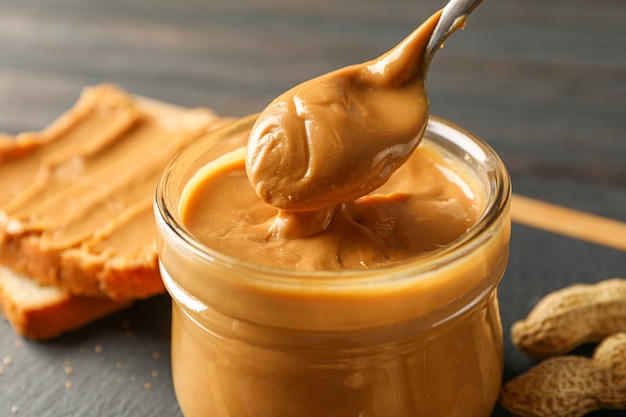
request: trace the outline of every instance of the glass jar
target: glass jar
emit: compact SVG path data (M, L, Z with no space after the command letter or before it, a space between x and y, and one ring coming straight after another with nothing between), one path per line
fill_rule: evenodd
M171 355L174 387L182 413L189 417L489 417L496 402L502 377L503 357L502 331L496 290L505 270L509 253L511 185L505 167L492 149L473 135L445 121L431 117L421 146L436 146L459 161L459 172L477 177L485 197L484 211L478 222L457 240L420 258L398 265L363 271L292 271L251 264L219 253L197 241L180 222L179 207L182 190L196 172L209 161L245 143L256 116L246 117L211 133L182 152L168 165L156 189L155 212L159 234L158 248L162 278L173 300Z

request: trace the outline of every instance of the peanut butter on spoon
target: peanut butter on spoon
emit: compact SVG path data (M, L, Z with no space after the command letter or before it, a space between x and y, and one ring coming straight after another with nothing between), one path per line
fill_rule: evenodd
M343 68L307 81L289 90L274 100L260 115L249 137L246 158L247 175L260 199L280 209L294 212L318 210L356 199L380 187L397 168L406 161L421 140L429 116L429 100L426 93L424 51L441 13L439 11L394 48L375 60Z
M272 233L285 237L292 235L311 235L325 229L330 222L336 207L370 193L380 187L411 155L422 139L429 118L429 101L426 89L426 75L433 55L453 31L464 26L465 18L482 0L451 0L444 9L437 12L394 48L374 60L340 69L307 81L289 90L274 100L259 116L248 139L245 161L247 177L261 200L280 209Z

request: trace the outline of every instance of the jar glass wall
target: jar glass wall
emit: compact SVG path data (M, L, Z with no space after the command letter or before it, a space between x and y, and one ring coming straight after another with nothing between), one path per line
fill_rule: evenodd
M502 373L502 333L496 289L508 262L510 227L510 182L505 168L495 152L476 137L443 120L431 117L421 146L434 146L464 165L458 170L478 177L485 201L484 210L478 222L454 242L419 258L398 265L358 271L293 271L252 264L220 253L200 243L182 224L178 208L184 187L204 164L244 144L256 116L249 116L213 132L178 155L165 170L156 190L155 213L159 232L158 247L162 278L173 300L172 335L172 366L175 391L183 414L188 417L210 416L217 417L420 417L489 417L497 399Z

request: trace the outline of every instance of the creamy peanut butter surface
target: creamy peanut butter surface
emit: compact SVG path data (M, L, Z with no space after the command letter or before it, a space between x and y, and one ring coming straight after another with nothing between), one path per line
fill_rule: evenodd
M11 231L41 233L42 245L52 248L65 249L93 239L92 244L100 244L140 211L150 224L151 197L156 179L165 165L180 149L207 130L211 119L200 111L197 116L187 114L187 119L172 117L169 127L165 118L151 117L139 109L130 97L112 87L107 90L108 95L100 94L107 86L85 92L79 106L47 131L32 139L25 135L18 137L17 141L33 141L33 147L19 156L3 162L0 184L0 212L4 220L12 223L6 227ZM155 236L151 225L144 233L125 234L115 243L107 245L106 251L123 252L123 246L147 246ZM93 234L105 226L108 230Z
M394 173L386 184L367 196L324 210L302 213L284 212L260 200L248 182L244 165L245 148L240 148L206 165L189 184L181 202L181 218L193 235L206 245L224 254L258 264L289 269L313 270L360 269L378 267L407 260L444 246L460 236L475 223L483 208L484 196L476 194L476 179L465 173L459 173L454 160L434 148L420 146L406 163Z

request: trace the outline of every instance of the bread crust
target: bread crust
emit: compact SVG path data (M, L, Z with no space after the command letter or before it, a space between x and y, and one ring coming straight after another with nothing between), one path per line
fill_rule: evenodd
M43 341L55 338L62 334L82 327L98 319L129 306L133 302L129 301L119 302L104 298L97 298L73 296L55 287L46 287L7 268L0 267L0 309L18 335L34 340Z

